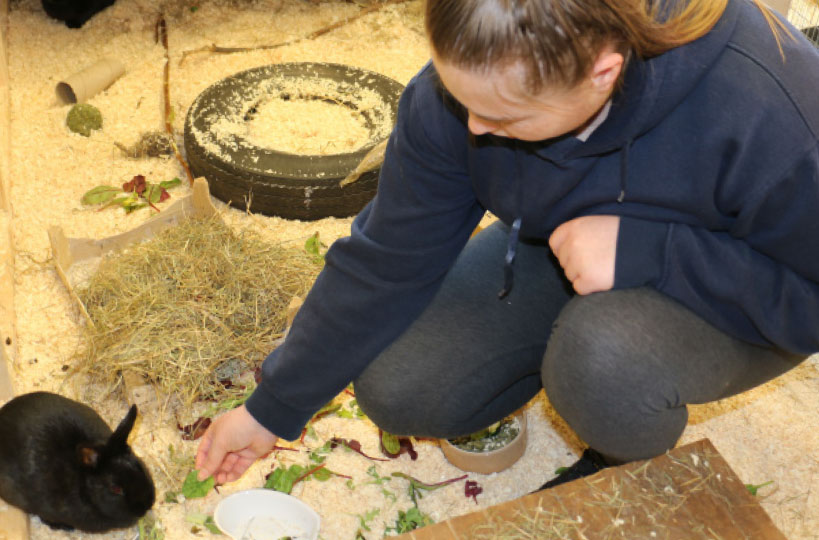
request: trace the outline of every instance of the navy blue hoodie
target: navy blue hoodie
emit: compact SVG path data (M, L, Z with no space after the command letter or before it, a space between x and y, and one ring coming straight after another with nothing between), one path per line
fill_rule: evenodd
M442 87L431 63L407 85L382 169L377 197L355 218L350 236L336 241L326 255L326 265L298 314L286 341L264 361L262 382L247 402L248 411L273 433L294 439L310 417L348 384L424 310L486 209L508 224L520 217L522 237L547 238L559 224L582 215L612 214L621 216L616 254L615 289L649 286L680 302L723 331L751 343L807 354L819 349L819 53L796 29L782 39L782 54L761 11L747 0L731 0L722 18L707 36L652 59L631 61L606 119L585 143L571 135L534 144L487 135L469 138L464 110Z

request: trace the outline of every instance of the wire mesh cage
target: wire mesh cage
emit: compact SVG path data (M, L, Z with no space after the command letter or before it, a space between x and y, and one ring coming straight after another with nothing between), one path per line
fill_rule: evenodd
M819 1L815 0L791 0L787 15L788 20L795 26L803 31L809 39L819 46Z

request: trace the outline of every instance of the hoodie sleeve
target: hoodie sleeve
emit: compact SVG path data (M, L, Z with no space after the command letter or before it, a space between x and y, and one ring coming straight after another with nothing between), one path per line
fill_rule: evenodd
M808 354L819 351L819 203L819 157L815 148L779 181L768 184L746 196L729 230L715 231L685 224L654 222L627 217L622 218L618 237L615 288L650 285L685 305L717 327L743 340L765 346L773 345L797 353Z
M326 264L299 311L284 343L263 362L261 383L246 403L249 412L264 426L282 438L295 439L311 416L350 383L387 345L400 335L428 304L484 212L474 197L465 164L467 134L464 126L442 100L434 73L427 67L407 87L400 100L396 127L390 139L381 171L377 196L354 219L350 236L334 242L326 256Z

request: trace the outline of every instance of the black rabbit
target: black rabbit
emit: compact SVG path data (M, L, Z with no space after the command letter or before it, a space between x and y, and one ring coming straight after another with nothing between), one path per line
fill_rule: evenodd
M64 21L69 28L79 28L94 15L113 4L115 0L42 0L42 5L46 13L53 18Z
M155 489L150 473L140 459L133 454L126 441L137 417L137 406L133 406L113 433L103 419L89 406L52 393L36 392L17 396L0 409L0 497L8 503L37 516L52 528L98 532L131 526L152 507L155 499Z

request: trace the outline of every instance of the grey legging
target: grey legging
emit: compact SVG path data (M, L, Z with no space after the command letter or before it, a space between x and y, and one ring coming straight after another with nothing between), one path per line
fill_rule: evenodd
M402 336L390 345L354 382L359 405L378 426L397 434L450 438L479 430L526 404L543 386L552 405L584 442L613 461L624 462L656 456L675 446L689 418L685 404L718 400L759 385L796 366L806 357L752 345L724 334L676 302L650 288L618 290L584 296L575 296L546 243L520 243L515 264L515 286L507 298L498 301L497 294L502 285L507 228L497 223L470 240L430 305Z

